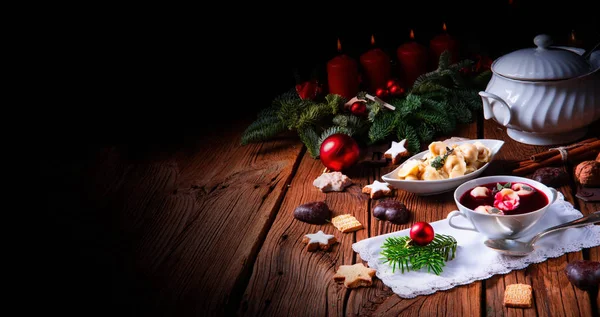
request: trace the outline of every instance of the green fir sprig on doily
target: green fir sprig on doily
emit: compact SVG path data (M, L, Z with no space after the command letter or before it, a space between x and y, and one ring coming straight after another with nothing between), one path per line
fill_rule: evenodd
M411 243L412 240L408 236L394 237L387 237L383 245L381 253L383 262L389 264L392 268L392 272L400 268L402 273L412 270L417 271L427 266L427 272L432 272L437 275L441 274L446 262L455 258L457 246L457 242L455 238L449 235L439 234L435 234L434 238L429 244L422 246Z
M397 140L406 139L406 148L412 153L418 153L422 145L431 142L436 135L450 135L459 124L474 122L474 112L481 110L482 104L478 92L484 89L491 75L490 70L473 75L462 74L461 69L467 69L473 65L473 61L465 60L450 65L450 53L446 50L440 57L438 69L420 76L406 95L385 101L394 106L395 110L388 109L367 98L367 116L363 117L354 115L344 108L344 104L349 101L338 95L329 94L319 100L301 99L297 92L293 89L275 98L270 106L259 113L256 121L249 125L242 136L241 143L245 144L266 141L287 130L295 131L313 158L319 158L320 143L328 136L335 133L344 133L350 135L358 142L364 144L373 144L393 138ZM366 92L359 92L357 98L364 99Z

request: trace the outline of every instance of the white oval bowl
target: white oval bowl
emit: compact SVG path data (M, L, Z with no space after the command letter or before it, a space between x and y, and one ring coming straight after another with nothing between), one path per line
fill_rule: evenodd
M382 176L382 180L397 189L424 196L438 194L453 190L463 183L479 176L489 165L504 144L504 141L491 139L474 139L472 140L460 141L448 143L449 145L480 142L491 150L490 161L472 173L462 176L448 179L427 181L423 180L406 180L398 179L397 174L399 170L408 160L413 159L420 160L429 154L429 150L421 152L407 159L395 169L393 171Z

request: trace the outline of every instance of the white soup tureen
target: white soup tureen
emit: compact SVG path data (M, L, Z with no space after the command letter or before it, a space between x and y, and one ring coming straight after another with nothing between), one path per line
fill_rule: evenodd
M583 50L576 48L551 46L551 38L547 35L539 35L534 38L535 48L527 48L514 51L495 60L492 64L492 76L485 90L478 93L482 99L485 119L493 119L507 128L507 133L511 138L523 143L537 145L547 145L562 144L575 141L584 136L590 124L600 119L600 60L598 52L593 52L588 59L582 56Z

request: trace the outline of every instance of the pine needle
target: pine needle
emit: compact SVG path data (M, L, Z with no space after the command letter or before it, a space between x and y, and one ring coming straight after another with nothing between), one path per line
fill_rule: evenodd
M394 273L398 268L402 273L421 270L423 268L427 268L427 272L433 273L439 276L442 272L446 262L454 259L456 255L457 243L456 239L452 236L440 234L435 234L433 241L427 245L423 246L412 244L409 236L395 237L388 237L384 242L381 253L383 262L391 266Z

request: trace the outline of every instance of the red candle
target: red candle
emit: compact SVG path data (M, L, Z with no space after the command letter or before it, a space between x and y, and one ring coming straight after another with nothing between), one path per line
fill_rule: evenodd
M419 76L427 72L428 58L427 48L425 46L414 41L414 32L411 28L410 34L411 42L405 43L401 45L397 48L397 57L401 76L406 87L411 87Z
M328 61L327 65L328 85L330 95L331 94L337 94L347 99L350 99L356 96L359 90L359 79L357 62L352 58L345 54L341 54ZM338 51L341 51L341 44L338 38Z
M379 48L373 48L362 55L361 54L360 61L364 76L365 85L370 93L374 93L379 88L385 88L387 82L390 78L391 74L390 58L384 51ZM372 34L371 41L371 45L375 44L374 36Z
M431 64L430 64L433 69L437 68L439 61L439 57L445 50L449 50L451 54L451 63L456 63L459 58L459 49L457 41L446 32L447 28L444 22L443 29L444 33L437 36L430 40L430 48Z

